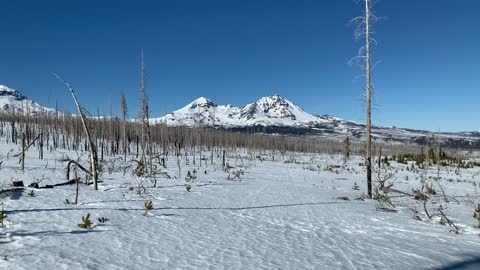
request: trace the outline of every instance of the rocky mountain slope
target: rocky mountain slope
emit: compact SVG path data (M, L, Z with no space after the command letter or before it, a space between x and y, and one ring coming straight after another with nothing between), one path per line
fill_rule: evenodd
M0 112L11 113L15 112L20 114L29 113L33 114L43 112L54 112L55 110L41 105L29 99L21 93L19 91L15 90L3 85L0 85Z

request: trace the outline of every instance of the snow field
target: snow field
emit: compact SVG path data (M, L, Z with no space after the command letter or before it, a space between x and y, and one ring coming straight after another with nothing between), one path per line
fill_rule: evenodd
M399 212L377 211L377 202L356 200L365 190L364 173L360 158L354 158L344 166L340 156L286 155L284 160L277 156L274 161L249 160L248 152L243 150L241 159L232 157L228 159L233 171L243 169L245 173L240 180L227 180L228 174L221 169L218 162L193 166L191 156L187 166L182 156L181 179L157 178L157 187L148 179L140 179L132 174L132 167L124 175L120 164L113 174L104 171L98 191L94 191L91 186L80 185L79 205L68 205L65 200L74 201L75 185L62 186L51 189L35 189L33 197L28 195L30 188L2 199L7 217L4 228L0 228L0 269L434 269L474 258L480 254L480 238L472 216L474 209L465 202L466 194L475 201L480 197L472 184L462 180L477 181L478 169L463 170L460 176L447 170L441 171L444 179L454 178L452 182L445 180L446 191L452 196L458 196L460 204L449 202L446 212L465 231L458 235L450 232L448 227L433 221L417 221L408 210L419 203L411 198L391 194ZM12 179L23 180L28 185L36 179L45 178L40 185L65 182L65 164L57 160L64 154L87 161L87 154L64 151L46 153L46 160L39 160L36 151L30 151L27 156L25 173L19 170L18 159L3 155L0 173L5 188ZM392 171L397 170L395 188L404 191L419 187L416 173L404 170L404 165L392 163ZM190 193L186 191L184 178L187 171L197 169L197 178ZM76 226L87 213L91 213L94 227L86 230ZM177 159L169 157L166 172L173 177L178 175ZM1 143L2 153L17 152L17 146ZM144 202L152 200L154 207L145 217ZM136 193L141 182L147 190L141 194ZM359 191L351 189L355 182L361 187ZM336 200L341 196L348 196L350 201ZM109 219L104 224L97 220L102 217ZM285 163L288 159L296 162Z

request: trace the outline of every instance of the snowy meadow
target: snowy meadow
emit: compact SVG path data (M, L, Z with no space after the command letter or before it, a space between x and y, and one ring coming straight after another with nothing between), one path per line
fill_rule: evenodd
M249 149L226 149L225 158L221 149L204 147L186 148L179 152L162 155L152 165L129 156L126 161L120 156L103 157L97 192L87 183L89 176L78 166L88 167L88 151L48 148L40 160L38 143L25 152L25 169L21 170L21 146L2 140L1 145L2 226L0 230L0 268L5 269L338 269L478 269L478 255L480 251L479 220L473 217L480 196L478 189L480 169L475 166L434 165L430 159L419 165L403 156L382 158L375 168L375 199L367 199L363 156L353 156L346 160L342 154L321 154ZM68 178L66 174L70 159L77 161L79 166L72 163ZM468 268L446 268L456 264ZM14 187L21 180L25 187Z

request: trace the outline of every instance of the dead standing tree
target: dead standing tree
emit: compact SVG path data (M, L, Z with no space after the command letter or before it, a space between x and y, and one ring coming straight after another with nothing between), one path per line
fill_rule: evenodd
M141 122L141 140L142 154L141 159L146 161L146 155L149 154L149 168L152 172L153 163L152 165L152 154L153 156L151 145L151 138L149 120L150 122L149 110L148 99L145 92L145 75L144 54L142 48L141 55L141 72L140 95L140 113L139 117Z
M368 196L372 199L372 155L371 116L371 105L372 93L371 72L373 68L372 65L371 52L372 44L376 44L376 42L372 37L371 24L378 19L372 12L372 6L377 0L361 0L365 2L365 15L355 18L351 21L357 25L355 33L355 38L358 40L365 38L365 45L360 48L356 57L353 58L350 62L351 65L359 67L365 73L366 85L365 89L366 101L366 138L367 143L366 150L367 184Z
M123 139L123 148L124 160L126 163L127 155L127 131L126 126L128 111L126 99L125 95L122 95L121 98L120 106L122 118Z
M56 74L54 74L57 78L65 84L70 91L74 100L75 104L80 115L82 124L89 144L90 150L90 158L92 178L93 182L94 190L98 190L98 183L97 185L98 177L98 170L97 172L98 164L98 160L97 151L94 143L90 134L90 132L86 123L86 119L84 114L81 108L77 98L73 89L69 83L65 80L63 80Z

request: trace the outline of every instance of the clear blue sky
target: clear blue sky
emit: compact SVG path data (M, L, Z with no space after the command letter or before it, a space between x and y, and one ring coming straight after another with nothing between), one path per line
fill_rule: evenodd
M126 93L131 117L136 116L140 73L140 49L144 47L147 72L147 89L153 116L158 116L183 106L198 96L205 96L220 104L227 103L241 106L271 94L281 94L311 113L327 114L364 123L363 86L353 80L358 72L347 64L361 44L354 41L353 28L346 25L350 19L362 13L362 5L353 0L254 0L60 1L17 0L0 2L0 83L16 89L42 104L54 106L56 99L63 109L72 111L73 103L65 88L50 74L54 71L73 84L84 107L95 113L99 105L101 113L118 112L120 93ZM480 130L480 40L479 29L480 0L384 0L375 7L377 15L387 17L374 27L379 44L374 53L382 63L376 67L374 81L377 92L373 120L375 124L446 131Z

